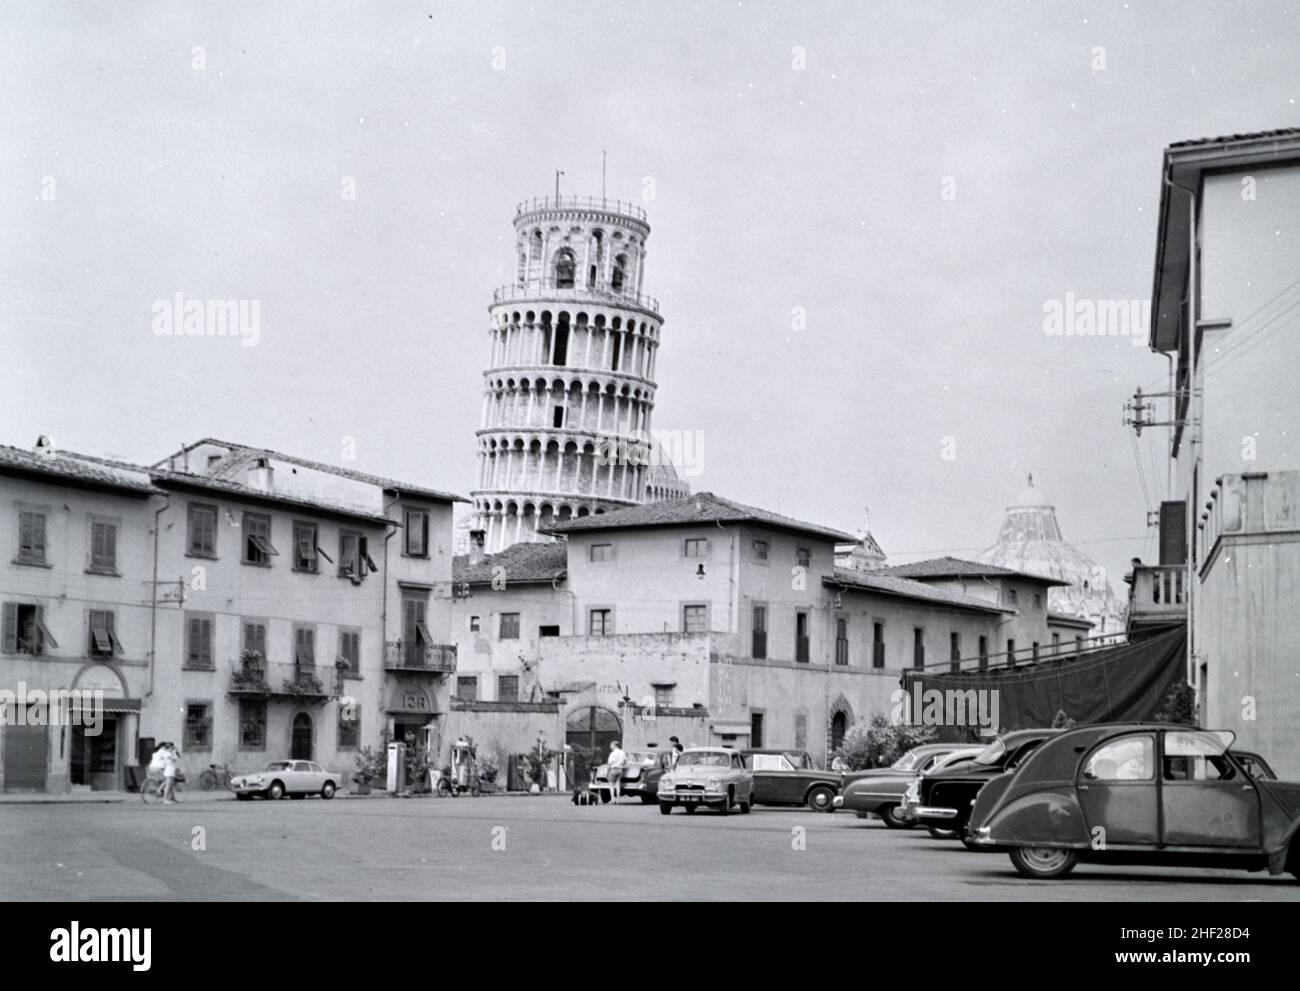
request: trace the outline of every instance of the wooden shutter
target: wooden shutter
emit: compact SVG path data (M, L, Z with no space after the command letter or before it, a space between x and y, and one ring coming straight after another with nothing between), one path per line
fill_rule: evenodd
M0 628L0 648L6 653L17 653L17 621L18 603L6 602L3 606L3 619Z

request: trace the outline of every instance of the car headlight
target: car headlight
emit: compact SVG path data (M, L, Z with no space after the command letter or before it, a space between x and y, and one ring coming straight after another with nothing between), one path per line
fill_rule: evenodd
M717 777L709 777L706 782L708 790L717 790L721 788L721 779Z
M662 776L657 784L660 791L671 790L675 787L675 782L670 776Z

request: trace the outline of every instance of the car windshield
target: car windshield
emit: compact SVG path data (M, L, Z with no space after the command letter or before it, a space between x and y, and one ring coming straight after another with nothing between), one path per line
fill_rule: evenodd
M628 764L640 764L653 765L657 759L657 752L649 751L634 751L628 753Z
M923 753L918 749L914 749L907 752L897 759L891 766L892 769L903 771L910 771L915 769L924 759Z
M275 771L290 770L290 762L273 762L268 764L265 770L268 771Z
M1006 744L1001 740L997 740L978 754L974 759L974 762L983 765L994 765L1006 754Z
M677 763L677 767L693 766L730 767L730 755L725 753L699 752L685 752L680 755Z

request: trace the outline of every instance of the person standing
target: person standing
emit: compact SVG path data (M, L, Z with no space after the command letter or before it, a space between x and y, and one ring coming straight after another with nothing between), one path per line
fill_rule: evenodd
M178 771L180 756L178 749L173 745L164 752L164 767L163 771L164 783L164 804L177 804L174 795L175 782Z
M671 736L670 739L672 755L671 760L672 765L675 769L679 755L683 752L684 748L677 736Z
M620 742L616 740L611 743L607 774L611 797L611 802L617 802L621 796L621 781L627 762L627 754L621 749Z

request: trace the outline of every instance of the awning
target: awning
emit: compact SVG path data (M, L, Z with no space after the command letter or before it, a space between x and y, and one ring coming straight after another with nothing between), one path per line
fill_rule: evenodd
M94 699L80 697L72 701L72 709L90 709L102 712L106 714L139 714L141 710L141 698L104 698L98 705Z
M751 724L748 722L727 722L719 721L711 723L711 730L716 733L724 735L749 735L751 732Z

